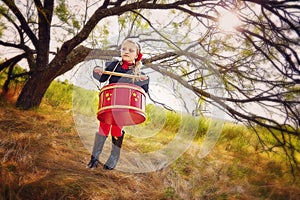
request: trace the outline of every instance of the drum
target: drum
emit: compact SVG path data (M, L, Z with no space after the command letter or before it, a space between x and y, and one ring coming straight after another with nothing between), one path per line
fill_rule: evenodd
M125 83L113 83L103 87L100 91L99 98L99 104L97 116L97 119L102 122L107 124L111 124L121 126L126 126L139 124L145 121L146 118L145 111L146 98L144 90L140 87L133 84Z

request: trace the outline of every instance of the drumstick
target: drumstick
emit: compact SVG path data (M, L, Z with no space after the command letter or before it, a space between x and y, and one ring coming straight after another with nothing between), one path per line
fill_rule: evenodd
M105 74L117 76L120 76L128 78L137 78L138 79L142 77L142 76L135 75L123 73L114 72L108 71L103 71L100 73Z

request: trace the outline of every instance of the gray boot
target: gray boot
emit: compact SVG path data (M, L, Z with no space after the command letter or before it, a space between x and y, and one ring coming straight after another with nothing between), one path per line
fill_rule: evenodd
M115 168L118 162L120 156L120 152L124 136L125 132L123 130L122 132L122 136L118 137L112 137L112 147L111 154L107 161L103 167L103 168L107 170L111 170Z
M102 151L104 144L106 140L107 136L101 135L97 132L95 133L95 137L93 149L90 162L88 163L88 167L91 168L93 168L98 167L99 163L100 163L98 159L99 159L99 156Z

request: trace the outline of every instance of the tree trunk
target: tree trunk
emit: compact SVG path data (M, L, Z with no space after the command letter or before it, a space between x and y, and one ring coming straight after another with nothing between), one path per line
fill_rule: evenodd
M73 49L71 53L65 58L61 59L63 62L63 64L58 66L52 63L48 67L48 68L42 71L37 71L33 73L30 78L26 83L21 92L16 103L16 106L22 109L26 110L39 107L40 104L44 95L51 83L55 78L71 69L77 64L85 60L93 59L97 58L98 59L111 59L111 57L119 55L119 53L115 51L92 50L92 49L82 46L80 46L74 49Z
M26 110L39 107L41 103L43 97L48 88L55 77L51 76L49 72L47 74L47 71L43 71L41 72L37 72L33 73L29 79L25 84L17 100L16 105L18 108Z

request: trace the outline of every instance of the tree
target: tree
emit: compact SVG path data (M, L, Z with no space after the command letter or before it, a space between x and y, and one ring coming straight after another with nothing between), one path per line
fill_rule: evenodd
M300 6L298 2L293 0L281 1L261 1L245 0L241 1L223 0L218 1L204 0L152 1L148 0L132 1L115 0L93 1L86 0L84 5L77 5L72 10L68 4L61 0L56 2L49 0L43 2L39 0L18 2L18 6L13 0L3 0L0 11L1 17L1 35L0 46L20 50L20 53L8 59L0 65L0 70L9 67L23 59L27 61L29 69L27 73L30 77L25 84L17 101L16 105L24 109L28 109L39 106L45 92L53 80L58 76L68 71L85 59L91 59L101 56L106 56L113 52L111 48L94 51L91 56L94 31L107 18L117 16L119 21L118 31L122 33L123 37L136 35L143 45L151 49L154 45L155 51L149 51L150 58L144 59L144 65L176 80L199 96L200 101L217 106L238 121L246 123L252 127L261 126L269 130L276 142L270 146L263 142L264 147L271 151L275 147L282 147L287 154L291 164L297 163L295 153L300 151L294 140L299 141L299 93L300 74L299 43L300 30L299 26ZM234 29L229 31L221 29L220 20L228 13L235 13L240 22ZM105 39L110 32L107 25L102 24L100 36L105 44L109 42ZM51 48L51 43L56 36L59 45L57 49ZM57 36L50 33L59 29L63 33ZM5 31L14 35L14 40L4 35ZM158 23L159 18L156 14L167 17Z

